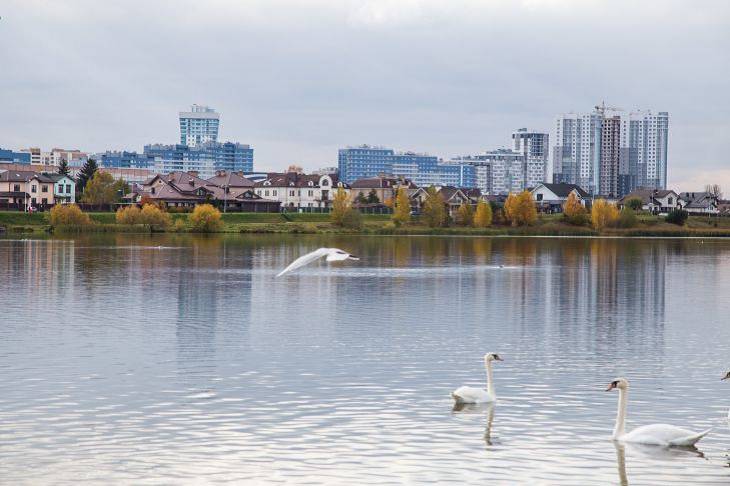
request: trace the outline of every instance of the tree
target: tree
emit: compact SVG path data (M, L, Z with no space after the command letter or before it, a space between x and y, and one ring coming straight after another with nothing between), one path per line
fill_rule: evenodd
M125 184L124 181L116 181L111 174L104 172L97 171L87 183L82 196L82 201L90 204L99 205L111 204L117 202Z
M624 207L620 212L618 219L615 226L622 228L632 228L638 225L638 219L633 209L629 207Z
M221 212L210 204L198 204L188 218L192 230L196 232L213 232L218 231L222 227Z
M683 226L687 219L689 215L687 211L680 209L675 209L670 211L665 218L666 222L673 224L680 225L678 226Z
M524 191L517 195L510 193L505 203L504 209L506 218L514 226L533 225L537 219L537 210L532 195L529 191Z
M342 187L338 187L332 202L332 209L330 216L332 222L342 227L347 212L352 208L346 192Z
M456 218L456 224L464 226L471 226L473 222L474 214L473 209L470 203L464 200L460 206L457 211Z
M91 179L97 171L98 167L94 159L88 159L77 176L76 187L77 194L81 194L84 190L86 185Z
M614 225L619 217L619 212L615 205L610 203L603 199L599 199L594 201L591 213L591 220L594 228L598 230Z
M474 226L480 228L485 228L490 226L492 222L493 214L492 209L490 204L483 200L480 200L477 204L476 210L473 223Z
M447 214L444 200L442 195L438 192L434 186L430 186L427 190L427 197L424 202L422 211L424 220L429 227L433 228L443 226L446 221Z
M61 159L59 166L58 173L65 176L70 176L70 170L67 162L65 159Z
M705 191L713 196L718 199L722 199L723 194L722 191L721 186L718 184L709 184L705 186Z
M410 201L405 187L402 186L397 188L396 194L394 211L391 219L397 224L407 224L410 220Z
M361 205L366 204L368 203L367 199L363 193L361 192L360 191L354 201Z
M633 198L629 198L625 203L625 206L629 208L634 211L641 211L643 207L643 203L641 199L637 197L631 197Z
M380 203L380 201L374 188L369 191L366 202L369 204L376 204Z
M576 195L575 191L570 193L563 206L564 216L567 222L574 225L583 225L587 223L587 211Z
M55 227L72 226L82 226L91 225L92 223L88 215L84 213L76 204L57 204L50 210L50 224Z

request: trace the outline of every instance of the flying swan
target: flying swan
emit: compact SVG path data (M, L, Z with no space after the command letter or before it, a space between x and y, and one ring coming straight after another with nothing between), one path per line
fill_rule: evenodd
M277 275L278 277L304 266L316 260L326 256L326 262L341 261L349 259L354 260L359 260L359 258L342 250L334 248L320 248L312 252L298 258Z
M618 378L610 383L606 391L619 389L619 398L616 422L612 438L617 441L661 446L665 447L674 446L692 446L709 433L711 428L699 433L667 424L655 424L638 427L627 433L625 431L625 422L627 406L629 382L624 378Z
M451 393L452 398L459 404L480 403L492 402L496 401L496 396L492 376L492 361L504 361L497 353L488 353L484 355L484 360L487 376L487 390L479 388L467 386L461 386Z

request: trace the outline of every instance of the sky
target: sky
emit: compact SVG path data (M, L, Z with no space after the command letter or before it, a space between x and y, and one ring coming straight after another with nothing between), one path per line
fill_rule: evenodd
M91 152L107 150L141 150L146 143L176 143L179 138L178 114L194 103L209 105L221 114L220 139L252 144L256 170L281 170L294 163L308 170L337 165L337 148L365 143L434 154L446 158L510 145L512 130L523 127L550 132L557 113L589 111L601 102L627 110L646 109L670 112L669 185L684 190L701 189L707 182L721 183L730 194L730 168L727 145L730 140L730 2L723 0L331 0L176 0L172 1L3 0L0 4L0 147L18 149L30 146L76 148Z

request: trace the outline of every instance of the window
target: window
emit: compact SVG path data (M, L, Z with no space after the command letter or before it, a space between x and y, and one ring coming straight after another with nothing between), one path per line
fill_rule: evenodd
M272 193L273 196L277 196L277 190L273 190Z
M66 184L66 192L67 194L71 194L71 184Z
M314 191L313 190L309 190L308 192L308 196L312 197L314 195Z
M289 196L293 196L292 197L295 195L295 191L294 190L290 190L289 192Z
M21 188L20 190L20 185L18 184L14 184L13 188L14 192L20 192Z
M668 199L668 204L671 205L673 204L673 199L674 198L670 197Z
M265 190L265 196L269 196L269 190Z
M156 193L156 189L157 188L153 187L151 189L151 194L155 195L154 194Z
M329 184L328 180L326 179L323 180L321 185L324 186L328 186Z
M49 204L48 203L48 202L47 198L43 198L42 200L42 204L45 205Z
M543 199L543 194L539 193L537 194L536 195L536 200L538 201L542 201Z
M31 191L32 193L36 193L37 191L37 187L36 185L32 185L31 187Z
M44 184L43 186L42 184L42 192L47 193L48 191L48 186Z

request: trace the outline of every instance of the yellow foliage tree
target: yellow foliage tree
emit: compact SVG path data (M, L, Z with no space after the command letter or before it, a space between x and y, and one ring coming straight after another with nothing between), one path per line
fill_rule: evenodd
M429 227L433 228L443 226L447 218L445 203L442 195L432 186L427 189L427 197L424 202L422 212L424 220Z
M574 191L569 194L569 195L563 207L564 214L570 218L581 215L586 213L585 208L576 195Z
M351 207L350 201L346 192L342 187L338 187L332 205L332 210L330 214L332 222L340 226L342 226L346 216Z
M471 226L473 222L474 216L474 212L472 207L470 203L464 201L460 206L457 211L456 218L456 223L460 225L467 226Z
M87 214L85 214L76 204L57 204L50 210L50 225L59 227L68 226L84 226L92 224L92 222Z
M194 211L189 216L190 227L193 231L200 232L212 232L217 231L222 227L221 212L210 204L200 204L195 206Z
M474 226L480 228L485 228L491 225L493 216L492 211L490 204L483 200L480 200L477 204L476 210L473 223Z
M140 212L140 222L143 224L147 224L158 229L165 229L171 225L171 218L169 214L153 204L145 204Z
M517 195L510 193L505 203L504 207L505 217L510 221L513 226L518 226L531 225L535 223L537 219L537 210L532 195L529 191L524 191Z
M599 199L594 201L591 212L591 221L594 228L600 230L604 228L615 224L619 217L619 212L616 206L603 199Z
M410 203L406 187L400 187L397 189L394 210L392 217L393 221L398 224L404 224L410 222L410 214L411 210Z

